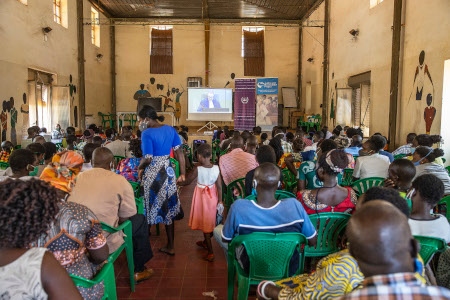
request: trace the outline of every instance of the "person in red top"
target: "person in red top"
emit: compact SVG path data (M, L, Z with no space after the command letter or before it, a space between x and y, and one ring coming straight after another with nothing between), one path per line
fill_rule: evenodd
M245 177L248 171L255 169L259 165L256 160L255 155L248 153L243 151L244 145L243 140L241 136L234 136L231 141L230 146L231 152L220 157L219 164L220 170L223 180L226 185L237 179Z
M344 150L330 150L329 152L325 153L320 157L316 167L316 173L319 180L323 182L323 186L319 188L311 190L306 190L298 194L299 199L308 214L327 212L344 212L351 213L355 208L357 200L357 196L351 187L342 187L337 184L337 176L348 164L348 157Z

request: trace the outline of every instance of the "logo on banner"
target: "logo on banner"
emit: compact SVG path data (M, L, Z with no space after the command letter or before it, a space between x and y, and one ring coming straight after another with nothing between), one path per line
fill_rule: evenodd
M270 88L277 87L278 83L279 82L269 81L258 81L257 86L259 88Z
M249 98L247 97L241 97L241 103L243 104L247 104L249 102Z

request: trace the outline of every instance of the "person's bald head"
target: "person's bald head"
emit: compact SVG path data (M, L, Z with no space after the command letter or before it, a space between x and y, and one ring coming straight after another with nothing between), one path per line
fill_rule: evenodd
M414 260L417 255L417 245L411 234L407 217L398 209L393 205L385 201L379 200L373 200L365 204L353 214L347 226L347 234L350 254L355 257L362 272L366 277L377 275L404 272L414 272Z
M99 147L94 150L92 154L92 166L95 168L102 168L110 170L111 165L112 160L113 162L114 156L110 149L109 149L105 147Z
M235 149L239 148L243 149L244 145L243 138L239 135L237 136L233 136L232 140L231 138L230 147L231 149Z
M278 187L278 185L280 178L280 170L275 164L266 162L268 163L263 163L256 168L254 175L254 180L256 184L257 192L259 189L268 191L269 190L273 190L273 194Z

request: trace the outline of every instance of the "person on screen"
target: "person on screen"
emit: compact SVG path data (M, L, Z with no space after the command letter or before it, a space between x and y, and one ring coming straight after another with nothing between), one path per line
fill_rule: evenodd
M210 92L207 94L207 98L202 100L197 110L198 111L203 111L203 109L208 108L221 108L221 106L218 100L215 99L215 96L213 92Z

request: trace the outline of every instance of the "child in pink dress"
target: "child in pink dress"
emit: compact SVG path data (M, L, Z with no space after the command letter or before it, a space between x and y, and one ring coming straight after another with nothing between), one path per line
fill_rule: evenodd
M216 224L216 215L217 205L222 202L222 180L220 175L219 166L211 164L212 147L208 144L201 144L197 150L197 158L200 164L192 173L183 185L189 184L193 179L197 178L197 184L194 191L193 196L189 221L189 227L194 230L201 230L204 235L204 241L197 241L197 245L209 251L208 252L204 259L211 262L214 261L214 256L211 241L212 233Z

